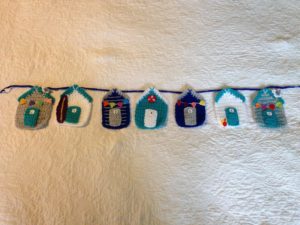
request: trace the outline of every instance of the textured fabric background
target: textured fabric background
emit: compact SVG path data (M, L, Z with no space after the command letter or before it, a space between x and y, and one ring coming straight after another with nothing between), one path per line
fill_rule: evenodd
M9 95L0 95L0 225L213 225L226 224L297 225L300 220L300 90L289 90L282 93L285 100L289 127L274 131L257 128L254 124L242 129L224 130L215 122L211 94L203 95L208 104L208 125L197 129L183 129L175 125L173 113L177 95L164 94L170 105L169 123L165 129L154 131L140 131L132 123L130 127L121 131L111 131L101 127L100 102L105 93L91 93L94 99L93 112L90 124L83 129L56 125L54 109L48 128L36 132L19 130L15 127L14 118L17 106L17 97L26 90L13 90ZM146 1L128 0L102 1L88 0L60 1L0 0L0 87L12 84L31 84L55 86L71 85L75 83L86 86L128 89L146 88L151 84L158 88L183 90L185 85L191 85L197 89L216 88L226 86L253 86L295 84L300 84L300 2L296 0L276 0L238 1L234 0ZM140 94L130 94L132 106ZM56 107L60 93L55 91L56 103ZM243 92L247 97L253 96L253 92Z

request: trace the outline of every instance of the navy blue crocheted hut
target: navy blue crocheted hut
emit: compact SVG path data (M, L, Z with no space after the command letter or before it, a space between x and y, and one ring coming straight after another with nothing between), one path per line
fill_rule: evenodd
M190 89L184 91L179 97L175 106L175 116L177 124L182 127L188 127L186 128L196 127L202 125L204 122L206 117L205 102L196 92Z
M114 89L108 93L104 96L102 104L102 123L103 127L111 129L120 129L128 127L130 123L130 106L129 97L121 92L120 90Z

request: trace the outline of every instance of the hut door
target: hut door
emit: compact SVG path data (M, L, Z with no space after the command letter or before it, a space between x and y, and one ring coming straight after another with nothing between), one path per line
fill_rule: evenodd
M188 126L193 126L197 125L196 112L196 108L191 107L188 107L184 108L184 117L185 125Z
M239 119L238 114L236 108L230 107L226 108L225 110L227 122L229 126L238 126L239 124Z
M121 125L122 120L121 111L119 108L113 108L109 110L109 125L113 127L117 127Z
M152 128L156 127L158 114L156 110L152 109L146 109L145 112L144 122L144 126L148 128Z
M81 108L77 106L70 106L69 108L68 106L66 118L66 122L74 124L77 124L79 121L80 116L81 112Z
M29 127L35 127L37 123L40 111L38 108L37 108L29 107L31 108L27 108L24 115L24 126Z
M274 111L269 109L267 109L262 111L263 120L266 126L269 127L277 127L278 125L278 121Z

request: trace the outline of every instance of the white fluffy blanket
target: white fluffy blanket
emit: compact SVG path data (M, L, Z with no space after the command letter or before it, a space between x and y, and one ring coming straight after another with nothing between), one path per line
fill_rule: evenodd
M36 132L19 130L14 125L17 97L26 90L18 89L0 97L0 225L213 225L228 224L295 225L300 223L300 90L288 90L281 92L286 102L286 112L289 124L287 128L274 131L257 128L249 115L249 126L241 129L224 130L218 126L214 116L211 93L203 95L208 104L208 121L205 127L194 129L183 129L176 126L173 111L177 95L165 94L170 106L169 120L167 128L155 131L139 131L132 122L130 128L119 131L110 131L101 126L100 103L104 93L92 93L94 104L90 124L83 129L56 125L54 110L48 128ZM235 1L209 0L148 1L126 0L105 1L88 0L60 1L0 0L0 87L12 84L32 84L54 86L67 86L77 83L81 85L107 88L138 89L153 85L161 89L183 90L184 85L191 85L197 89L218 88L224 86L248 86L255 87L274 84L283 85L300 83L300 2L296 0ZM130 94L133 109L139 94ZM54 92L57 101L61 92ZM251 97L254 92L242 92Z

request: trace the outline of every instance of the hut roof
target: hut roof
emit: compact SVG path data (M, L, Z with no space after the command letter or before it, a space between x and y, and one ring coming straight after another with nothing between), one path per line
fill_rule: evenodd
M247 101L246 100L245 96L243 95L238 91L231 88L227 88L225 89L224 89L218 92L215 98L215 102L218 103L222 98L225 94L229 94L239 99L243 102Z
M70 87L64 92L63 91L62 96L65 95L70 95L76 91L89 101L91 103L93 100L91 96L82 88L75 84L76 85L74 85Z
M42 88L43 87L35 86L33 87L29 90L23 94L18 98L18 102L19 101L22 99L24 99L31 95L35 92L37 92L41 94L46 98L48 98L52 99L53 104L55 102L55 98L49 93L44 92Z

